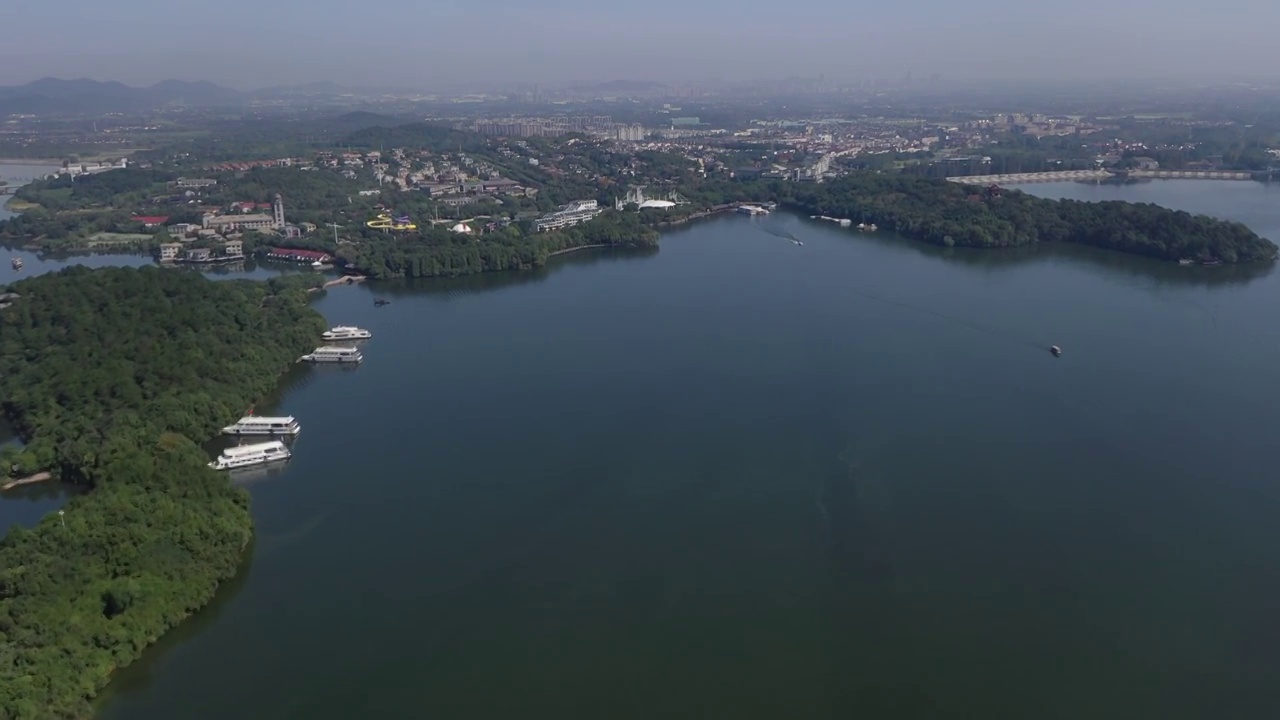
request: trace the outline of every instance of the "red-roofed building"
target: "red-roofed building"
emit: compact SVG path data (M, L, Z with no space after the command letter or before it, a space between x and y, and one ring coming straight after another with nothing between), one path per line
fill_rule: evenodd
M169 216L135 216L131 218L133 221L142 223L147 228L163 225L169 220Z
M326 252L301 249L287 248L271 248L267 254L268 259L294 262L317 263L329 263L333 258Z

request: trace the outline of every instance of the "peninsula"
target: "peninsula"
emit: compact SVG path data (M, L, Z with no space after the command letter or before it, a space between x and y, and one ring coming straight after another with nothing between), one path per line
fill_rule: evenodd
M214 282L195 274L169 272L155 268L89 270L78 267L12 284L18 299L0 313L0 396L4 413L27 445L0 453L0 477L50 471L63 481L91 488L67 501L64 516L50 515L32 529L12 528L0 544L0 708L13 718L90 716L89 701L108 681L113 671L136 660L145 648L211 599L218 585L235 574L252 533L248 494L206 466L208 455L197 445L274 388L277 378L325 327L322 317L307 305L309 279Z

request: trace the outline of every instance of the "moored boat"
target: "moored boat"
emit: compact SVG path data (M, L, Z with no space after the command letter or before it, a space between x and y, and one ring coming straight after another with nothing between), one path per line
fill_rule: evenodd
M11 260L11 267L15 270L20 270L24 267L24 263L21 257L13 257Z
M223 434L236 435L297 435L300 431L300 426L296 419L291 416L276 417L251 415L243 417L235 423L222 429Z
M207 465L216 470L226 470L264 464L291 458L291 452L281 441L270 441L268 442L251 444L226 449L216 460Z
M343 347L323 346L317 348L311 353L302 356L299 360L307 362L320 363L360 363L364 358L356 347Z
M336 326L322 334L323 340L348 340L367 339L371 338L371 333L367 330L353 326Z

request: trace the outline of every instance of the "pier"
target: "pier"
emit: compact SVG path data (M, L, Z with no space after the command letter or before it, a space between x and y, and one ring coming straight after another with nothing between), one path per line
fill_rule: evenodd
M347 275L340 278L325 282L322 287L324 289L341 285L346 285L364 282L368 277L361 275Z
M49 472L40 472L30 476L9 481L0 486L0 491L7 491L21 486L35 484L45 482L51 480L54 476Z

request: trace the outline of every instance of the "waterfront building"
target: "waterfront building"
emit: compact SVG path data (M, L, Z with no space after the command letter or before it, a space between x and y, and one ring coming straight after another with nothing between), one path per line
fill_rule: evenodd
M182 251L183 243L172 242L170 243L162 243L159 247L159 261L164 263L177 261Z
M290 248L271 248L266 255L269 259L312 264L327 264L333 259L327 252Z

